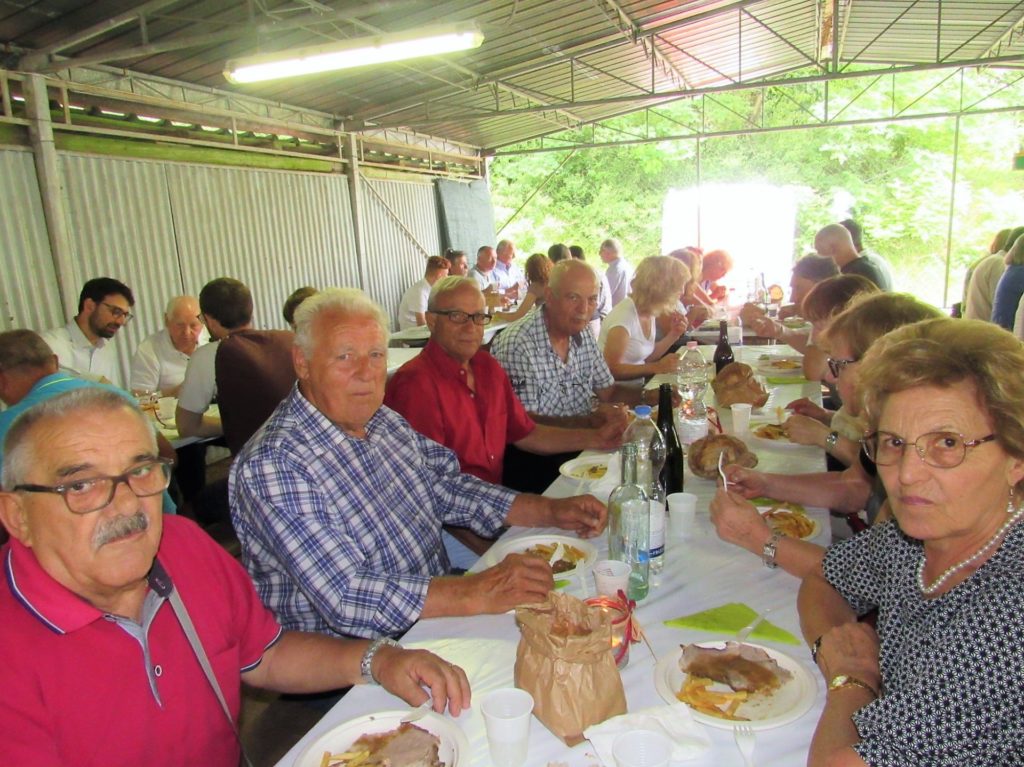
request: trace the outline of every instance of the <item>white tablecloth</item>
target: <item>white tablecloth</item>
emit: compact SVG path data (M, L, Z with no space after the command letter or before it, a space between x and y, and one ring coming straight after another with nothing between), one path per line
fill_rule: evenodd
M658 656L675 651L680 644L717 638L713 634L665 627L663 621L733 602L744 602L756 611L772 608L770 621L800 637L796 600L798 580L781 570L767 570L756 556L718 540L707 517L708 504L715 491L715 483L686 474L686 490L699 495L697 536L684 539L669 527L665 571L655 578L649 597L640 603L637 614ZM403 639L404 645L426 647L467 670L476 701L489 690L511 685L518 631L512 614L431 619L418 622ZM806 667L818 684L818 696L810 711L790 725L758 733L755 760L759 767L792 767L805 764L811 736L824 704L824 688L804 646L764 643L790 655ZM349 719L378 711L407 707L402 701L376 687L353 688L279 763L279 767L290 767L310 743L325 732ZM600 764L588 742L569 749L534 718L531 728L528 766L543 767L550 762L563 762L575 767ZM644 644L635 644L622 677L630 711L662 704L654 685L655 660ZM761 470L796 473L820 471L824 468L823 451L812 448L764 448L757 446ZM490 762L480 708L477 704L455 720L470 740L471 761L458 767L486 767ZM707 728L713 745L706 755L687 764L721 767L743 764L730 730ZM780 386L775 399L783 405L801 396L820 397L816 384ZM578 492L578 483L560 477L546 493L561 498ZM815 542L828 544L828 515L824 509L808 509L808 513L821 523L822 532ZM761 352L764 348L742 347L741 360ZM603 556L607 549L607 535L594 541ZM578 581L567 588L583 596ZM507 535L525 534L524 528L512 528ZM593 596L593 581L588 582L586 595ZM728 431L728 410L722 416Z

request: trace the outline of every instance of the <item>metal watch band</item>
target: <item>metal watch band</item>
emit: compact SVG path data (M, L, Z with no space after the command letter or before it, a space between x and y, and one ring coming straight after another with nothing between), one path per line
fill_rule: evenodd
M763 563L767 568L772 569L777 568L776 558L778 542L782 536L777 532L772 534L771 538L763 546L761 555Z
M378 685L379 683L372 673L372 662L379 649L384 646L400 647L399 643L389 637L382 637L375 640L370 644L362 657L360 665L360 672L364 682L368 684Z
M862 680L852 676L844 674L834 676L829 682L827 690L832 691L844 689L852 687L858 687L869 691L875 698L879 698L879 693L870 685Z
M818 652L819 653L823 637L823 635L817 638L810 646L810 652L813 664L817 665Z
M825 441L825 445L824 449L828 452L830 452L835 449L839 439L840 434L836 431L831 431L827 436Z

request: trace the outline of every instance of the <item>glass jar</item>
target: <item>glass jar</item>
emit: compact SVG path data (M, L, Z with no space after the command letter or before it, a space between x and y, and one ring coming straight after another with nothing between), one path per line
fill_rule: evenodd
M609 597L601 596L584 600L591 610L597 610L608 615L611 628L611 637L610 642L611 650L617 666L620 670L628 664L629 658L629 646L632 640L631 619L630 608L620 600Z

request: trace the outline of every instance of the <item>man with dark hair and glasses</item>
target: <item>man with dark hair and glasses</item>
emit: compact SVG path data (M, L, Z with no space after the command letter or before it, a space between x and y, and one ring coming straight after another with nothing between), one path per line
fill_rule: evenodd
M533 422L512 388L505 371L483 346L484 326L490 322L483 294L471 278L449 277L434 284L427 307L427 323L432 335L422 353L395 372L386 387L385 404L403 415L419 433L455 451L463 471L495 484L502 484L505 447L510 444L533 454L550 455L591 448L605 450L619 446L624 425L615 421L598 428L565 428ZM491 542L476 540L469 546L480 555ZM520 488L522 483L506 476L508 486Z
M171 764L234 767L240 763L236 732L242 683L290 693L340 688L363 681L380 684L415 706L427 700L428 686L436 710L458 714L469 702L468 682L463 672L430 653L381 644L284 631L259 599L244 569L189 519L161 515L159 497L169 482L169 464L159 457L147 419L118 393L91 387L61 394L24 412L8 433L0 496L0 519L13 538L0 552L6 577L0 579L0 634L7 660L0 667L0 719L4 724L0 764ZM201 659L209 664L215 683L205 674Z
M131 289L116 279L102 277L89 280L83 286L79 298L77 315L65 325L42 333L42 338L58 358L60 367L71 373L91 380L104 381L123 387L124 383L115 348L109 343L123 326L133 319L132 308L135 302Z

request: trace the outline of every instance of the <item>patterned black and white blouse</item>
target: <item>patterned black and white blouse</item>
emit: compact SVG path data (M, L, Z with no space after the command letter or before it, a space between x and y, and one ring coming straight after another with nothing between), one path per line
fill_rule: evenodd
M860 615L877 606L883 696L857 711L852 718L862 739L854 749L872 767L1024 765L1024 523L1015 525L994 555L973 575L942 596L926 600L916 584L916 569L923 555L921 542L904 535L893 521L874 526L854 538L834 544L827 552L823 566L826 578Z

